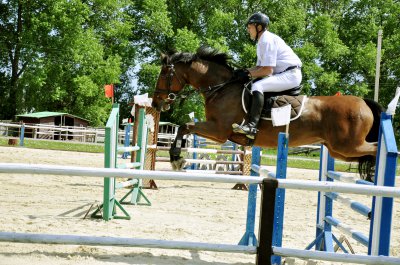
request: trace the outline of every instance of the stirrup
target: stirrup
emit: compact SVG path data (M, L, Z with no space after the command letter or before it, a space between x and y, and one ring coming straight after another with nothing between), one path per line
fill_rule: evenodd
M233 132L237 133L244 134L250 139L254 139L256 134L257 134L258 130L257 128L247 125L249 124L243 125L239 125L235 123L236 124L232 124ZM244 130L243 127L246 126L247 126L248 130Z

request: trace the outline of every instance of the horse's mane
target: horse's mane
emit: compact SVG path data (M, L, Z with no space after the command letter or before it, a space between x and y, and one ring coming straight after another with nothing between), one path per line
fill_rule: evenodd
M173 53L173 54L169 56L169 63L176 63L181 62L186 63L190 63L194 61L199 59L213 62L220 65L224 66L230 69L233 69L230 65L231 61L232 60L230 56L225 53L218 51L218 50L208 46L203 46L199 47L195 54L191 53L183 52Z

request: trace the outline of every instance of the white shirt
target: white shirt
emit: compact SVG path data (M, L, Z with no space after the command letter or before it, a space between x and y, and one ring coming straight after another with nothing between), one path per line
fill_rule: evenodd
M278 36L266 30L263 33L257 43L257 66L269 66L273 67L273 75L281 72L292 66L302 66L301 60L299 58L287 44Z

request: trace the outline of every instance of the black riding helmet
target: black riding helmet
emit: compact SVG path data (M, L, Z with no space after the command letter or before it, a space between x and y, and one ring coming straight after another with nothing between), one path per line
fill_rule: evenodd
M263 29L263 30L268 26L270 21L268 16L262 13L255 13L249 17L247 22L246 25L252 24L261 25Z

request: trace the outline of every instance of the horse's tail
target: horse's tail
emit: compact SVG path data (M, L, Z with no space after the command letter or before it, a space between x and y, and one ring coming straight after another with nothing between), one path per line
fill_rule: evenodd
M379 137L380 117L382 112L386 110L378 103L372 100L368 99L364 99L365 102L371 110L373 114L374 119L373 120L373 124L366 138L366 142L377 142ZM359 173L362 178L372 182L373 180L372 178L374 174L374 168L376 160L376 157L370 155L366 156L359 157L359 162L358 169Z

